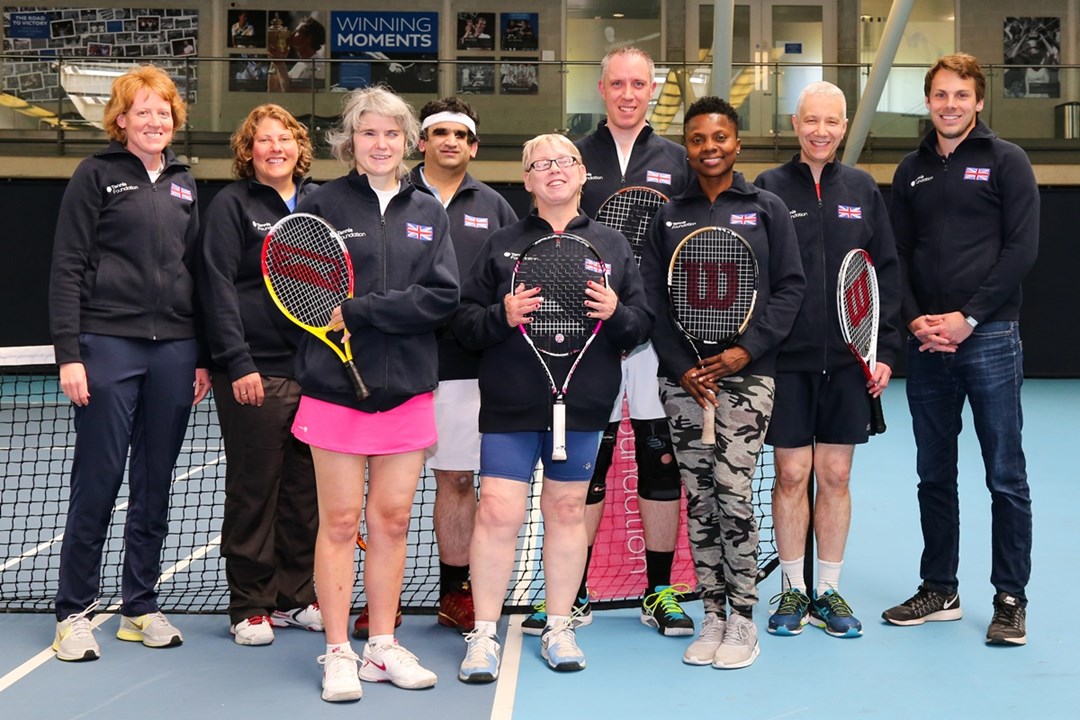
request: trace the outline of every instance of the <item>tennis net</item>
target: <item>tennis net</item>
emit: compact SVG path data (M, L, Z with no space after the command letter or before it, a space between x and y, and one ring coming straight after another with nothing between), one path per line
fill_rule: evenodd
M73 409L60 390L51 347L2 348L0 359L0 611L51 611L55 593L68 499L68 482L74 446ZM219 547L224 493L225 458L213 403L209 398L194 408L185 441L174 472L170 513L170 531L163 548L159 603L170 612L224 612L228 604L228 591ZM589 590L600 606L635 603L644 589L644 538L637 506L633 437L628 420L623 423L609 477L607 502L590 569ZM425 468L413 508L402 604L411 613L434 612L438 605L439 565L433 526L435 483L432 473ZM518 559L506 600L507 610L524 610L542 595L543 578L540 561L543 528L539 510L540 482L533 482L525 526L520 533ZM102 608L119 603L127 488L126 481L119 494L104 551L101 579ZM755 507L760 528L759 579L764 578L777 564L770 500L773 475L771 453L765 449L755 481ZM684 526L681 531L672 581L695 585ZM355 605L364 602L362 564L358 564Z

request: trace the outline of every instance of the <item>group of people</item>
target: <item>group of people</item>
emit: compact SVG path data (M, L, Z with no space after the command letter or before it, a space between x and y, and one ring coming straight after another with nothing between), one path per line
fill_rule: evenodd
M413 689L433 686L438 678L396 640L410 512L424 463L436 477L435 531L440 561L439 623L466 635L459 679L469 684L495 681L500 669L499 621L536 463L541 462L545 596L522 624L552 669L573 672L587 667L576 631L592 622L587 573L625 394L635 439L647 563L640 622L667 636L693 636L682 660L729 670L749 666L760 653L755 622L758 535L750 484L764 443L775 446L777 477L772 496L782 583L767 630L797 636L808 622L837 637L858 637L863 628L839 589L851 508L849 485L854 447L868 440L869 400L886 390L907 328L907 387L918 451L919 497L925 546L917 594L882 615L895 625L959 619L956 445L964 399L971 402L993 499L993 614L988 643L1024 644L1032 519L1021 444L1019 286L1038 249L1038 189L1025 154L979 122L986 80L973 56L942 57L925 76L926 103L934 128L897 169L889 211L871 176L836 161L847 125L845 95L827 81L805 87L791 121L801 149L791 161L748 182L735 168L740 151L738 111L722 98L703 97L685 109L682 146L656 135L645 119L654 84L653 60L639 48L619 47L604 57L599 90L607 111L597 130L574 144L558 133L525 142L521 170L535 209L519 220L502 196L466 171L478 148L478 115L457 97L430 101L416 114L402 98L381 86L350 92L329 146L350 171L318 188L307 178L313 144L305 128L277 104L254 108L231 138L237 181L218 193L199 222L193 177L168 147L187 110L166 73L147 65L117 79L105 113L110 146L78 166L62 203L51 278L50 315L62 390L75 406L76 445L57 596L54 649L61 660L95 660L101 653L92 631L103 543L130 451L120 638L155 647L180 645L184 636L158 608L156 588L172 472L191 408L213 388L228 460L222 543L229 589L230 632L240 645L266 645L286 626L326 632L322 698L334 702L360 699L363 679ZM566 461L553 461L550 382L521 334L543 302L543 288L511 287L516 259L539 237L565 231L588 239L602 256L608 283L582 287L582 312L602 325L567 394ZM326 319L359 349L355 361L372 392L361 401L331 350L283 320L263 288L259 252L269 227L294 210L319 215L339 230L357 270L355 293ZM746 237L759 263L758 297L750 323L735 345L720 352L690 344L667 309L667 270L676 247L689 231L724 226ZM869 251L880 275L882 313L878 367L868 382L840 336L835 298L838 264L854 247ZM650 186L671 198L652 219L639 268L625 236L593 219L604 198L633 184ZM689 538L704 615L700 630L681 605L688 589L671 578L684 488ZM356 532L365 518L364 606L351 629L365 644L359 655L348 642ZM809 589L803 575L810 472L815 476L816 587ZM700 443L703 407L716 415L716 444ZM572 359L552 359L551 375L565 377ZM424 162L410 169L405 160L418 147Z

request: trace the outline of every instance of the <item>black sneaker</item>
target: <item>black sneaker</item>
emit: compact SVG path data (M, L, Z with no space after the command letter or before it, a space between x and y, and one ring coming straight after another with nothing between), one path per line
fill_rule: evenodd
M546 600L541 600L534 605L533 612L522 621L522 633L540 637L547 626ZM574 603L571 614L572 622L575 629L592 624L591 602L588 594L582 598L577 598Z
M902 626L919 625L929 621L950 621L962 619L958 593L946 594L929 589L921 585L915 595L899 605L882 612L882 618L889 623Z
M999 592L993 597L994 613L987 632L986 640L987 644L1004 645L1026 645L1026 608L1022 606L1017 598L1004 592Z
M685 636L694 634L694 623L681 606L679 601L682 594L690 591L690 587L685 584L657 586L643 598L640 619L641 623L657 629L660 634L667 636Z

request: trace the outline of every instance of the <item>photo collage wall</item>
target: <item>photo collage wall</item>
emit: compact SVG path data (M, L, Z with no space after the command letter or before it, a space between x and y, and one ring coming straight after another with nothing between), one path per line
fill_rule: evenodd
M152 62L170 73L181 93L189 103L197 102L197 64L189 61L198 54L198 12L192 9L132 8L91 8L53 9L37 7L3 7L3 51L6 56L3 66L3 89L31 103L42 103L58 100L64 93L55 61L59 58L72 59L73 64L91 66L96 58L105 59L108 68L123 71L130 65ZM93 91L107 96L112 85L107 75Z

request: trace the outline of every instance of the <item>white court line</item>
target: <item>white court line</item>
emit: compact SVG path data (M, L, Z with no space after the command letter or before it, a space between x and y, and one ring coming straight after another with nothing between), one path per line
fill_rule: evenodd
M522 622L526 615L511 615L508 622L506 641L504 645L490 720L511 720L515 701L519 673L523 634L521 628Z
M56 544L62 541L65 533L61 532L52 538L21 554L9 559L0 566L0 571L6 570L49 549ZM174 479L173 484L187 479L207 469L224 461L225 457L223 453L214 460L194 468ZM114 507L113 513L126 510L130 502L126 500Z
M56 657L51 645L0 678L0 694L51 659ZM176 574L186 569L194 562L202 558L212 550L220 545L221 538L220 534L184 558L178 561L161 573L157 585L167 582ZM107 608L105 613L96 614L91 623L91 628L98 628L114 616L121 604L117 603ZM208 467L224 461L224 455L220 455L217 459L192 470L176 478L175 482L186 479ZM15 559L16 563L54 544L63 538L62 532L51 541L45 543ZM118 510L128 507L126 502L117 507ZM3 566L8 567L12 562L10 561Z

